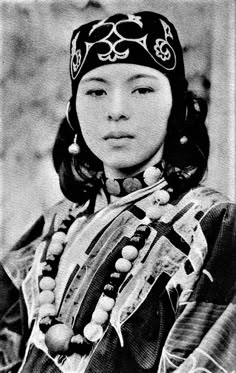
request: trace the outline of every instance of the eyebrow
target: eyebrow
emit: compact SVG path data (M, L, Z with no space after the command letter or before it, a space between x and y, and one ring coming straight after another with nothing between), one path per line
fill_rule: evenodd
M150 74L136 74L134 75L133 75L126 80L129 82L131 82L138 79L145 78L153 78L157 80L158 80L158 77L154 75ZM94 76L95 77L85 78L81 80L81 83L96 82L103 82L101 83L109 84L109 81L103 78Z

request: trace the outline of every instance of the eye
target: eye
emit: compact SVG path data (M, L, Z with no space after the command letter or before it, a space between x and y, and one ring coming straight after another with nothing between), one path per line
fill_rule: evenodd
M133 93L137 93L141 95L144 95L149 93L154 92L154 89L150 87L139 87L135 89L134 89Z
M100 97L106 95L106 91L103 89L91 89L87 91L86 94L87 95L94 97Z

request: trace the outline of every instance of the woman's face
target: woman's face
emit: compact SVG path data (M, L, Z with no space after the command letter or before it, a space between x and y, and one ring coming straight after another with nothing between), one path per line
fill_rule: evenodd
M106 176L115 178L129 176L144 169L148 166L154 164L160 160L162 155L162 147L166 132L168 120L172 105L172 98L171 89L168 78L160 72L152 68L130 64L112 64L96 68L84 75L79 84L76 102L76 109L83 137L88 147L103 163Z

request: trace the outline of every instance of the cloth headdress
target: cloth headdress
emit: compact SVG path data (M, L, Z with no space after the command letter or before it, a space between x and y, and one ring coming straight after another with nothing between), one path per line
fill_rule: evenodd
M183 94L186 88L186 84L182 50L176 29L165 16L152 12L146 11L133 14L115 14L103 20L98 20L87 23L74 30L71 41L70 50L70 73L72 85L72 101L75 99L79 82L86 73L95 68L104 65L118 63L128 63L141 65L151 67L158 70L167 76L170 82L173 98L173 105L182 106Z

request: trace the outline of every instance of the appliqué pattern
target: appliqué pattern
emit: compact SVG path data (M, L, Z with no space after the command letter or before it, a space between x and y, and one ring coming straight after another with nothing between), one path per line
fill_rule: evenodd
M167 25L162 19L161 21L164 31L165 35L165 39L160 38L156 39L156 43L155 44L154 49L156 52L156 56L160 58L161 60L166 61L170 60L173 55L174 59L174 68L176 64L176 60L175 53L173 49L167 40L169 38L173 39L173 36L170 29L169 25Z
M86 59L91 48L95 46L100 49L97 53L97 56L100 61L107 61L114 62L119 59L126 59L130 53L130 48L126 48L127 42L136 43L143 47L153 60L167 70L171 70L175 68L176 64L176 56L174 50L170 45L166 38L173 38L170 28L163 20L160 20L164 31L164 39L160 38L156 39L154 46L148 48L147 41L148 33L145 33L143 29L143 24L140 16L131 15L127 15L127 19L122 19L116 22L107 22L108 18L99 22L92 27L87 41L84 42L85 48L85 53L81 52L82 48L76 49L80 33L79 31L72 42L71 55L71 70L72 80L76 79ZM129 24L130 34L137 34L137 24L140 32L140 37L132 38L128 37L122 33L121 27Z

